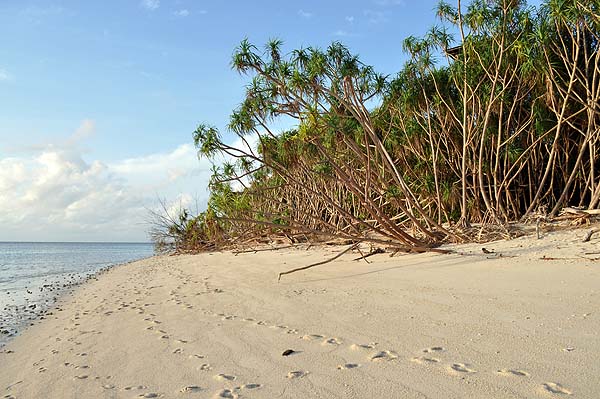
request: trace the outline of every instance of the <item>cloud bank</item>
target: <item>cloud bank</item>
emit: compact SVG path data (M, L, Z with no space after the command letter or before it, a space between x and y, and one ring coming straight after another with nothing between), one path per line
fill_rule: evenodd
M105 163L99 160L86 161L76 146L71 145L71 140L58 146L51 145L26 156L0 158L0 241L147 241L147 229L148 209L157 207L159 198L164 198L173 206L195 206L196 200L199 207L205 206L208 195L206 187L210 172L210 165L207 160L199 161L194 147L190 144L184 144L169 151ZM86 119L71 137L81 139L94 132L94 122Z

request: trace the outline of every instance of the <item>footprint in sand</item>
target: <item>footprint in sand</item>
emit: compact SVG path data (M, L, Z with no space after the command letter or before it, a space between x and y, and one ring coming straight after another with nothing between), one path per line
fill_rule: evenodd
M360 365L355 363L345 363L347 364L339 365L337 367L338 370L343 370L352 369L360 367Z
M102 386L103 388L107 390L114 389L115 387L115 385L111 384L106 384Z
M301 339L308 341L316 340L317 339L321 339L325 337L323 335L315 334L308 334L302 336Z
M80 380L87 379L88 377L88 375L81 375L77 376L74 376L74 379L78 379Z
M214 395L214 398L219 399L217 398L236 399L238 398L238 396L233 390L227 389L223 389L219 391Z
M192 359L196 358L198 359L202 359L206 357L204 355L196 354L192 354L194 355L189 355L189 358Z
M213 377L215 380L222 381L232 381L236 379L236 376L232 375L223 374L219 374Z
M419 356L421 357L415 357L411 358L411 361L420 364L426 364L439 363L440 361L439 359L431 357Z
M287 378L289 379L293 379L300 378L304 377L310 373L307 371L292 371L287 374Z
M192 385L188 386L187 386L181 389L180 392L185 393L191 393L198 392L202 391L202 388L198 386Z
M342 342L337 338L330 338L323 341L322 345L340 345Z
M542 385L542 389L547 392L554 394L572 395L572 392L561 385L562 384L551 382L547 382L543 384Z
M151 392L150 393L140 394L139 397L142 398L157 398L160 396L157 393Z
M445 348L439 346L436 346L428 348L422 350L423 353L432 353L445 351Z
M371 356L370 359L372 361L390 361L394 360L398 358L398 354L395 352L385 350L387 351L381 351Z
M139 386L128 386L123 388L123 390L127 391L136 390L142 390L147 388L148 387L141 385L137 385Z
M205 363L205 364L200 365L197 369L201 371L207 371L212 369L212 366L211 368L210 364Z
M181 354L183 351L183 349L179 348L177 348L173 350L172 353L175 354Z
M497 371L499 372L497 373L504 375L509 376L513 376L526 377L530 374L522 370L508 369L502 369Z
M460 363L455 363L451 365L450 364L449 369L450 371L462 373L474 373L477 371L476 370L469 368L466 364Z
M262 385L257 383L248 383L250 384L245 384L235 389L241 390L244 389L250 389L250 390L254 389L258 389L262 387Z
M353 350L361 350L374 349L376 345L376 343L370 343L368 344L354 344L350 345L350 349Z

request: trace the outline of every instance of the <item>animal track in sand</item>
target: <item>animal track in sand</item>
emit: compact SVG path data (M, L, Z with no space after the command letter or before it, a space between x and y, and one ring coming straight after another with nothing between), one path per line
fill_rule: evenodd
M411 358L411 361L420 364L439 363L440 361L439 359L431 357L419 356L421 357L415 357Z
M207 363L200 365L197 369L201 371L208 371L212 369L212 367Z
M302 371L298 370L300 371L292 371L287 374L287 378L289 379L293 379L300 378L304 377L310 373L307 371Z
M337 369L340 370L352 369L360 367L360 365L355 363L345 363L347 364L339 365L338 364Z
M233 375L229 375L221 373L213 377L215 380L222 381L232 381L236 379L237 377Z
M173 350L172 353L175 354L181 354L183 351L183 349L179 348L177 348Z
M466 364L460 363L455 363L451 365L450 364L449 369L450 371L462 373L474 373L477 371L476 370L469 368Z
M530 374L522 370L508 369L503 369L496 371L500 374L508 376L513 376L526 377Z
M561 385L562 384L551 382L547 382L542 384L542 389L549 393L556 394L570 395L573 393L572 392Z
M370 359L372 361L390 361L394 360L398 358L398 354L396 352L385 350L387 351L381 351L371 356Z
M88 375L81 375L77 376L74 376L74 379L78 379L80 380L87 379L88 377Z
M439 346L435 346L433 347L427 348L422 350L423 353L429 353L440 352L445 351L445 348Z
M204 355L196 354L191 354L193 355L189 355L189 357L190 359L195 358L202 359L206 357Z
M156 393L152 392L149 393L141 394L137 397L144 398L157 398L160 396Z

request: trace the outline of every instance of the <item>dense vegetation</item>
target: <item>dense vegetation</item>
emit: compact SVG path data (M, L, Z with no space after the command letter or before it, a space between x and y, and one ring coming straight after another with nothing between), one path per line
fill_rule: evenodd
M234 52L232 66L248 78L245 99L232 114L227 130L239 136L238 145L227 144L215 126L200 125L193 136L201 157L227 160L214 166L207 211L194 217L187 212L168 226L179 248L192 250L277 232L295 241L300 236L330 236L391 242L402 248L423 249L441 242L467 240L471 223L501 225L537 214L554 216L565 206L596 208L600 200L598 140L600 132L600 5L599 1L549 0L536 10L519 0L475 0L466 5L459 0L456 7L440 2L437 12L442 23L423 37L408 37L403 43L410 60L396 76L385 78L339 43L333 43L326 49L306 48L284 53L281 40L269 41L263 51L244 40ZM295 127L282 132L273 127L283 125ZM450 32L459 32L454 48Z

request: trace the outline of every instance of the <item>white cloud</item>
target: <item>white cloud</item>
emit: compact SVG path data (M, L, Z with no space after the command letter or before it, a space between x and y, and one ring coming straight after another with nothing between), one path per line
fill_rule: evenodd
M189 10L185 9L181 9L173 12L173 14L177 17L185 17L189 16L190 13Z
M304 18L310 18L314 15L310 12L308 12L301 9L301 10L298 11L298 15Z
M340 30L335 31L333 34L338 37L353 37L357 36L355 33L349 32L345 30L340 29Z
M0 69L0 81L7 81L12 80L12 76L5 70L4 69Z
M195 148L190 144L183 144L173 150L108 162L98 160L86 161L76 145L63 144L39 148L29 156L0 158L0 236L0 240L93 241L136 241L147 240L149 208L157 208L159 197L188 206L195 201L200 209L204 207L208 198L207 185L210 174L210 163L206 160L198 160ZM96 130L93 120L84 120L72 136L83 140Z
M96 128L96 124L94 120L90 119L83 119L80 125L70 137L67 141L67 144L74 144L80 141L91 137L95 134Z
M352 23L353 23L355 19L354 16L346 16L345 19L347 22Z
M140 5L148 10L153 11L159 8L160 6L160 0L141 0Z
M364 14L370 24L379 24L383 23L387 21L387 13L380 11L370 10L366 10L365 9Z

